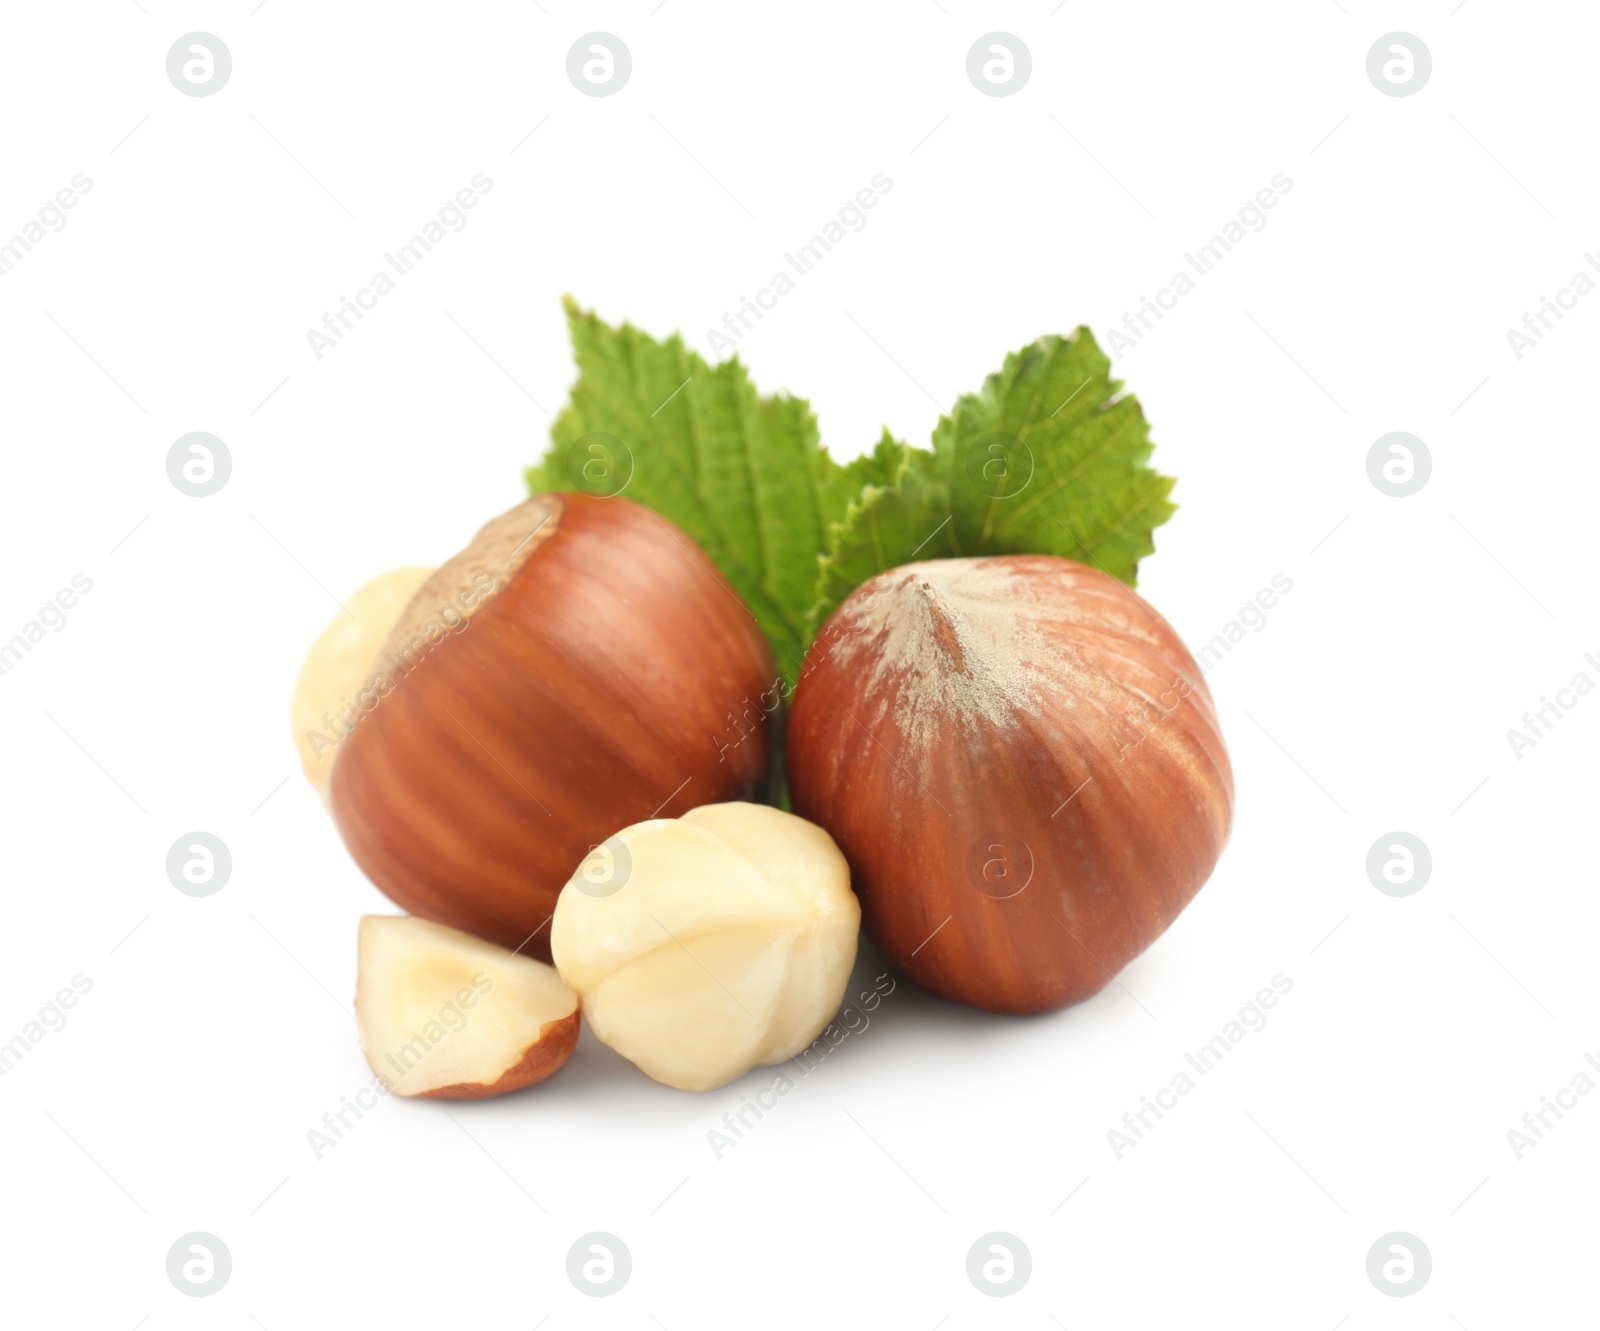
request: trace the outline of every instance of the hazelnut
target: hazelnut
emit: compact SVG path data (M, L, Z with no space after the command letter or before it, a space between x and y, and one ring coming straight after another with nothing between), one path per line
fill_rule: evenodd
M401 567L376 576L353 593L310 648L296 682L291 701L291 727L304 775L324 799L338 743L361 715L361 692L372 680L374 662L402 612L433 570L427 567Z
M578 998L552 967L446 927L412 917L365 916L359 928L356 1010L363 1052L373 1072L396 1094L426 1098L475 1099L504 1094L546 1079L564 1063L575 1045L579 1028Z
M798 685L787 732L787 767L794 810L829 830L849 861L868 936L909 977L937 994L984 1009L1021 1014L1056 1008L1092 996L1165 930L1209 876L1228 837L1233 799L1231 769L1211 698L1197 664L1171 627L1133 591L1106 574L1062 558L1023 555L930 561L893 569L855 590L829 621Z
M812 1043L839 1008L856 953L860 915L845 860L826 832L798 817L766 806L734 802L697 808L676 819L651 819L626 828L595 849L561 891L551 932L554 958L562 978L582 995L585 1014L594 1034L658 1081L685 1090L714 1089L758 1065L780 1063Z
M776 672L766 638L729 583L690 538L653 512L623 499L546 493L489 522L467 548L433 573L411 597L368 663L366 687L353 691L353 715L327 761L329 808L352 855L378 888L412 913L544 959L549 956L547 926L562 885L589 850L621 825L754 793L765 782L769 748L765 713L735 732L729 720L771 687ZM329 671L326 687L346 690L346 678Z

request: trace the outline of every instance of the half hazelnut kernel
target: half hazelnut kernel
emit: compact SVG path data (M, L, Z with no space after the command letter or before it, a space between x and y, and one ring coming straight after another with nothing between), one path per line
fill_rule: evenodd
M475 1099L505 1094L546 1079L564 1063L574 1047L579 1032L579 998L551 967L435 923L407 916L365 916L359 927L356 1011L363 1052L371 1069L397 1095L427 1098Z

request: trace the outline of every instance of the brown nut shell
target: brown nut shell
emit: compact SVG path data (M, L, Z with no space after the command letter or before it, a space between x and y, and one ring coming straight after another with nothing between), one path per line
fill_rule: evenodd
M825 625L798 686L787 733L788 776L795 812L827 828L849 860L866 932L892 963L935 994L992 1011L1024 1014L1057 1008L1094 995L1165 930L1209 876L1228 838L1233 802L1232 773L1212 700L1194 659L1169 625L1131 589L1097 570L1059 558L1031 555L930 561L888 571L856 590Z
M534 497L487 525L470 547L432 574L400 618L359 701L360 713L334 759L329 788L332 814L355 860L388 897L412 913L547 960L548 926L560 889L590 849L621 828L650 816L675 817L698 805L749 798L764 781L769 749L760 697L773 691L775 664L758 624L722 574L688 536L658 515L625 499L551 493Z

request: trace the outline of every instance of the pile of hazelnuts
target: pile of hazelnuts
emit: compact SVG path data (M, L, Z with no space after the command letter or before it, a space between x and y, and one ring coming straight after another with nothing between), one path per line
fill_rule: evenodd
M292 720L303 763L357 864L410 917L369 917L362 925L358 989L363 1044L375 1075L401 1094L480 1097L543 1080L567 1058L583 1019L598 1038L668 1085L703 1090L805 1049L837 1014L863 929L891 966L935 995L999 1014L1039 1013L1091 997L1164 931L1210 875L1229 834L1233 796L1230 763L1201 670L1171 627L1131 589L1097 569L1046 554L931 560L886 570L854 590L800 661L776 662L760 625L716 566L683 531L626 498L539 494L489 523L466 549L438 569L398 569L365 585L313 647L296 688ZM433 1012L470 990L473 1008L448 1028ZM769 802L785 786L792 813Z

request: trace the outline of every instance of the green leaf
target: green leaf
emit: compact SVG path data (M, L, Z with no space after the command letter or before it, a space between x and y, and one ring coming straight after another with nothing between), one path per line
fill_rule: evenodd
M553 445L543 460L525 473L530 492L573 488L596 494L620 493L663 514L695 539L728 578L762 625L784 676L793 680L809 638L805 636L807 615L816 600L819 558L831 529L873 475L871 457L841 468L820 445L815 418L806 401L783 394L760 397L736 357L712 366L674 335L661 342L627 324L611 327L567 299L566 310L580 376L552 430Z
M1044 552L1090 563L1133 586L1139 559L1154 551L1152 532L1176 510L1168 498L1174 482L1147 466L1152 446L1141 407L1110 375L1110 363L1086 327L1068 337L1048 336L1010 355L978 394L964 395L934 429L932 451L905 448L891 481L884 485L878 472L830 533L808 626L813 635L848 592L880 571L919 558Z
M626 324L611 327L567 299L566 309L580 376L554 426L550 451L526 473L530 490L577 489L598 494L622 493L675 521L715 561L759 620L785 677L792 681L816 632L849 592L883 570L918 559L1008 553L1048 553L1090 563L1133 585L1139 559L1153 551L1152 531L1172 514L1172 480L1149 468L1150 434L1140 406L1110 375L1110 363L1085 327L1068 337L1047 336L1011 355L978 393L962 396L934 430L931 449L913 448L885 433L870 453L840 467L820 445L815 418L803 398L759 395L736 357L712 366L674 335L661 342Z
M938 558L957 553L951 545L949 491L947 480L939 474L936 455L895 441L886 431L869 458L873 460L860 495L852 502L843 520L833 525L827 550L821 562L817 600L808 616L806 637L812 641L833 609L858 586L882 571L917 558Z

